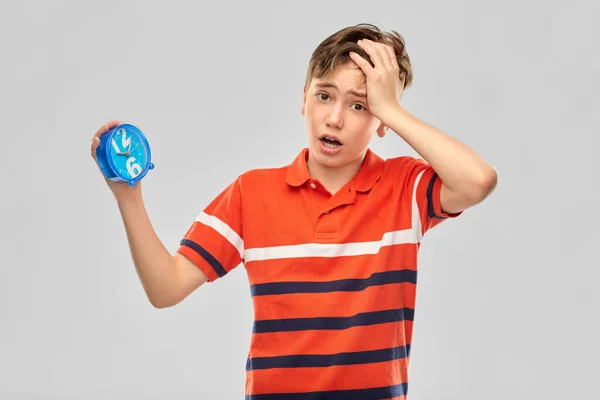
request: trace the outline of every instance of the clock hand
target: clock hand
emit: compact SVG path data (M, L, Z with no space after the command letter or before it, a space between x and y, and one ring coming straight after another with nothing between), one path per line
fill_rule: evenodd
M138 144L136 144L136 146L132 149L131 149L131 143L130 146L129 145L130 149L124 154L127 156L129 156L131 152L133 150L135 150L138 146Z

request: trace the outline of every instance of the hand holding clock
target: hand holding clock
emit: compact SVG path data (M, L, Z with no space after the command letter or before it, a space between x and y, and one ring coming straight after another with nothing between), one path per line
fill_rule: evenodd
M150 162L150 147L143 133L133 125L125 124L117 120L113 120L102 125L93 136L91 146L91 155L109 187L118 201L139 197L141 193L141 180L149 170L154 168L154 164Z

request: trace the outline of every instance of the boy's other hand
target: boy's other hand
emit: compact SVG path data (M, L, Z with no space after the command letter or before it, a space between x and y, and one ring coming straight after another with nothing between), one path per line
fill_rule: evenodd
M350 52L350 56L357 66L362 70L366 77L367 101L370 113L377 118L381 120L383 115L394 109L401 107L400 100L404 86L404 76L399 76L400 70L394 50L391 46L366 39L361 39L357 43L368 54L375 67L371 67L370 63L361 56L354 52Z

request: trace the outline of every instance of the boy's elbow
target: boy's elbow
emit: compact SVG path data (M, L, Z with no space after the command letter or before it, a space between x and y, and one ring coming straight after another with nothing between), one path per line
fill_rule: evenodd
M156 309L162 309L167 308L167 306L160 303L155 302L151 301L150 300L150 304Z
M148 296L148 299L150 303L154 308L159 309L167 308L169 307L168 303L165 302L157 299L153 299L152 297Z
M477 178L470 186L465 195L473 204L477 204L487 198L495 189L497 185L498 180L498 176L497 172L495 168L490 165L486 170L481 172Z
M178 304L180 302L169 298L168 296L154 296L148 295L147 297L150 303L154 308L158 309L162 309L172 307Z
M497 185L498 181L498 175L497 171L494 167L490 166L486 172L483 176L481 180L480 186L482 194L482 199L484 199L492 193L495 189Z

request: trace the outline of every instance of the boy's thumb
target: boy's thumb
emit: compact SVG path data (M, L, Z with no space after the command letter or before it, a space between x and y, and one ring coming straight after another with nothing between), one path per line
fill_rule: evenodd
M96 137L94 137L91 144L91 148L90 149L92 154L91 154L95 159L95 151L99 144L100 140Z

